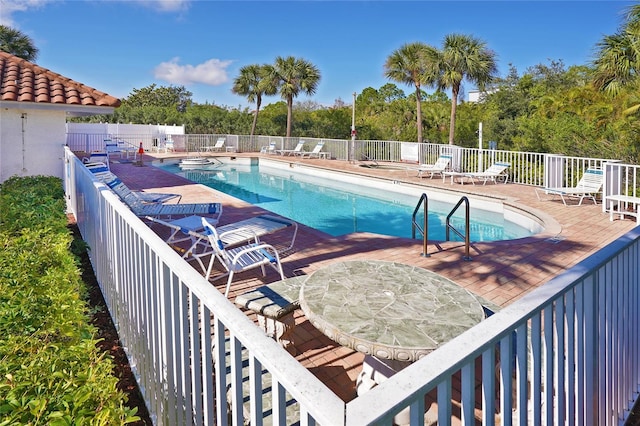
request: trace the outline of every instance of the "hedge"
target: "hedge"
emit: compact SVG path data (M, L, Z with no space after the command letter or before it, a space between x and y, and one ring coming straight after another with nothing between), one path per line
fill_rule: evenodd
M138 421L137 409L126 407L127 395L116 389L117 379L113 374L113 363L111 357L97 348L97 331L90 321L89 307L85 299L86 289L82 280L78 260L71 250L73 238L69 229L61 180L53 177L12 177L0 185L0 313L0 426L12 424L35 425L105 425L124 424Z

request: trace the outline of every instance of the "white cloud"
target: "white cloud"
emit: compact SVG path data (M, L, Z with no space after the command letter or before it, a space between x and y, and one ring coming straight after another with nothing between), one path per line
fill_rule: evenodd
M13 19L13 14L16 12L24 12L32 9L36 9L44 6L53 0L0 0L0 25L8 26L17 30L16 24Z
M164 62L158 65L154 70L154 76L159 79L166 81L172 84L181 85L200 83L215 86L226 83L229 79L227 72L227 68L233 61L227 60L211 59L201 64L195 65L179 65L179 58L173 58L168 62Z
M186 11L189 7L191 0L140 0L140 2L147 7L157 10L161 12L179 12Z
M0 25L8 26L17 29L13 16L17 12L25 12L34 9L40 8L57 0L0 0ZM138 0L139 3L148 8L161 12L186 12L193 0ZM131 3L127 0L126 3Z

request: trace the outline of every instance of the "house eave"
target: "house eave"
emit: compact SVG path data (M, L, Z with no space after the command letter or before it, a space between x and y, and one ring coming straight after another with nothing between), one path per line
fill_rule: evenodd
M58 104L17 101L0 101L0 109L6 109L35 110L64 111L68 117L80 117L105 114L113 114L115 108L107 106L97 106L93 105L89 106L80 105Z

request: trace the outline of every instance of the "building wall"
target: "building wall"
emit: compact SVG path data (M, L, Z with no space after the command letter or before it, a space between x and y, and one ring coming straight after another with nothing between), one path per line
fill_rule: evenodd
M66 139L66 131L65 127L66 115L65 111L59 110L47 110L12 108L4 108L0 114L0 183L15 175L20 176L46 175L63 178L63 149Z
M184 135L185 130L183 125L181 126L168 125L136 124L108 123L67 123L67 132L73 134L77 133L86 134L93 134L122 135L132 134L139 135L151 135L157 137L167 135Z

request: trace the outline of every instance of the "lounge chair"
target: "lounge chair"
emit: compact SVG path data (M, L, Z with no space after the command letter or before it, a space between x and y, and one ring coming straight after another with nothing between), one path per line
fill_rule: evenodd
M181 194L166 193L154 193L150 192L134 191L129 188L114 174L110 170L104 163L87 163L85 166L93 173L96 178L106 184L122 199L128 198L130 202L135 202L135 198L144 203L164 203L173 200L179 203L182 196Z
M148 193L134 193L132 190L131 193L120 197L125 204L139 217L147 217L145 216L158 217L185 216L198 214L210 216L211 220L218 220L222 213L222 205L219 203L200 203L178 204L165 204L161 201L157 200L155 201L143 198L142 194L150 194ZM116 193L122 190L122 182L117 178L110 181L104 183ZM161 194L164 195L174 195L172 194Z
M437 174L442 174L449 166L452 157L449 155L440 155L437 161L433 164L421 164L418 168L418 172L417 176L422 178L424 174L430 174L430 178L432 178Z
M272 245L261 243L256 236L253 243L243 245L232 248L228 248L224 243L214 226L209 223L206 218L202 218L202 222L210 244L214 251L213 255L206 272L205 277L209 279L216 258L219 260L226 272L214 278L214 281L228 275L224 296L228 296L231 284L234 274L260 267L262 271L263 276L266 276L265 266L269 266L276 270L279 274L281 280L285 279L278 252Z
M113 179L107 179L103 177L101 180L122 199L128 204L140 202L144 203L159 204L165 203L174 200L178 203L180 202L182 196L181 194L167 193L156 193L137 191L133 191L123 183L120 179L116 177Z
M465 179L469 179L475 186L475 180L483 181L483 185L490 181L497 183L498 179L504 179L504 183L507 183L508 179L507 171L510 167L510 163L504 162L496 162L483 172L471 173L465 172L461 173L455 172L443 172L443 182L446 176L451 176L452 183L455 178L459 178L463 184Z
M82 160L83 164L101 163L109 167L109 153L106 151L95 151L90 153L89 157L84 157Z
M208 152L213 151L220 151L224 148L225 144L225 139L223 138L218 138L214 146L206 146L204 150Z
M278 153L284 156L286 155L290 156L292 155L296 155L299 153L303 152L302 150L306 141L302 141L299 141L295 148L291 150L277 150L277 154Z
M277 153L276 147L276 143L275 141L271 141L268 146L263 146L260 151L260 153L273 154Z
M544 192L553 196L560 196L565 206L568 205L565 198L579 198L578 206L582 204L583 200L586 198L592 199L595 205L597 204L596 195L601 191L603 184L603 172L601 169L589 168L585 172L575 187L558 187L536 188L536 195L539 200L543 200L540 197L540 192Z
M103 178L116 177L110 170L109 166L102 162L91 162L89 163L84 163L85 167L99 179L102 180Z
M121 158L123 157L123 153L128 159L130 154L132 154L135 160L137 153L137 149L132 146L127 146L125 142L119 141L113 141L109 139L104 140L105 144L105 151L111 156L117 154Z
M301 152L296 155L298 155L302 158L327 158L327 157L330 153L326 152L322 152L322 149L324 145L324 141L319 141L316 145L313 150L308 152L304 151L301 151Z
M194 215L171 221L166 221L157 218L147 217L149 221L169 228L171 234L164 240L181 254L186 261L196 260L205 274L210 267L205 265L202 259L211 256L209 264L214 261L214 251L210 244L208 235L205 231L201 216ZM220 239L226 247L232 247L241 244L246 244L265 235L292 228L292 235L289 246L283 250L289 250L293 247L297 234L298 226L296 222L280 217L265 214L222 226L216 227ZM183 243L188 241L190 245L185 249ZM207 219L209 223L215 226L216 224Z

